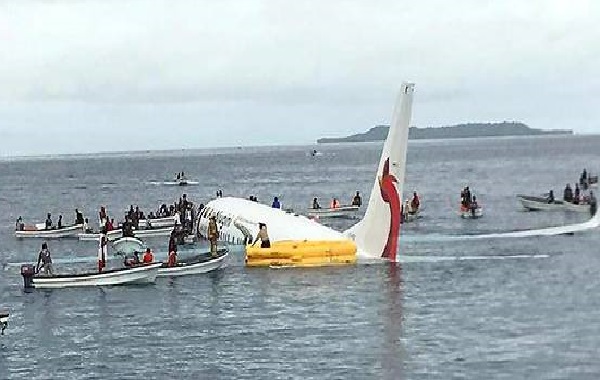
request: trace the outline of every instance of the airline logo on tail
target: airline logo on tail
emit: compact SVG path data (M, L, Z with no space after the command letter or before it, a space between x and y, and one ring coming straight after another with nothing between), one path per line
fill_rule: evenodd
M384 163L382 175L379 178L379 183L380 191L383 201L389 205L390 211L390 225L387 242L381 256L395 262L396 257L398 241L400 229L400 198L396 186L397 180L393 174L390 174L390 169L389 156Z

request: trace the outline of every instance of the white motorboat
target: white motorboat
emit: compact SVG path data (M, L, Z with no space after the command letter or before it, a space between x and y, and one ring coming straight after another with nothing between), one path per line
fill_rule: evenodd
M477 219L482 217L483 215L483 211L482 207L478 207L474 209L469 209L461 208L460 213L461 218L466 219Z
M146 284L155 282L159 269L163 263L153 263L146 265L142 265L129 268L123 268L98 272L94 272L74 274L51 275L47 276L35 274L35 269L33 265L29 264L21 266L21 271L24 281L24 288L46 289L74 287L101 286L108 286L128 284Z
M199 182L186 179L178 179L180 180L167 181L163 181L162 184L166 186L192 186L199 185Z
M158 228L171 227L175 225L176 221L176 216L170 216L162 218L144 219L140 219L138 223L139 227L147 229L154 228Z
M15 230L15 238L34 238L55 239L71 237L75 237L79 234L83 227L84 226L80 224L57 229L49 229L37 228L40 226L36 225L35 227L26 227L22 230Z
M524 208L530 211L562 211L585 212L589 212L590 204L574 204L569 202L565 202L561 200L556 200L552 202L548 202L548 198L537 196L517 195L518 199Z
M217 269L222 268L225 264L229 254L228 249L220 249L216 258L212 258L209 253L192 257L184 260L179 260L176 266L168 267L165 262L158 272L158 277L172 277L207 273Z
M4 332L8 325L9 317L9 312L6 310L0 310L0 327L1 331L0 334L4 336Z
M145 244L140 240L134 237L121 237L111 242L113 248L117 254L130 255L135 252L142 253L146 248Z
M329 208L309 209L307 214L310 217L321 219L322 218L356 218L360 206L347 205L349 206L342 206L334 208Z
M168 236L173 232L174 227L166 227L164 228L136 230L133 231L134 237L141 238L159 237L164 236ZM83 233L78 235L79 240L86 241L98 241L100 237L100 233ZM113 241L122 237L122 230L114 230L107 233L107 237L109 241Z

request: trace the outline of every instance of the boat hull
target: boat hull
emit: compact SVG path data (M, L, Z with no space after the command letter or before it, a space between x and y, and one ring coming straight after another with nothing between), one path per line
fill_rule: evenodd
M31 238L54 239L67 238L71 237L75 237L79 234L83 227L83 225L76 225L59 229L45 230L19 230L15 231L15 238Z
M34 276L32 280L32 287L38 289L53 289L58 288L81 287L111 286L129 284L147 284L155 282L161 263L154 263L149 265L130 268L121 269L99 273L72 275L62 275L43 277L45 276Z
M354 218L359 210L359 206L344 206L336 208L310 209L307 214L309 217L320 218Z
M223 251L218 257L213 259L211 258L205 261L189 262L185 262L185 261L174 267L168 267L165 265L158 270L158 277L176 277L190 275L204 274L221 268L225 265L229 255L228 251Z
M561 211L584 212L589 212L590 205L585 204L578 204L578 205L571 203L557 200L552 203L548 203L547 198L540 197L519 195L517 196L519 201L524 208L529 211Z
M165 217L167 218L145 219L140 219L138 223L140 227L150 226L150 228L162 228L175 226L175 217Z
M471 210L462 210L460 211L461 215L461 218L466 219L477 219L482 217L483 216L483 212L482 208L478 208L473 211Z
M138 230L133 230L134 237L140 238L144 238L165 236L169 236L173 232L174 227L167 227L163 228ZM84 233L78 235L79 240L86 241L97 241L101 238L99 233ZM122 237L122 230L115 230L107 233L107 237L109 241L113 241L118 239Z

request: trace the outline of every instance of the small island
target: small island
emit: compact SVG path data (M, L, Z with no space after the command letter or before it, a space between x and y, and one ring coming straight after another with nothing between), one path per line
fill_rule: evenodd
M409 131L409 139L438 139L461 138L486 137L516 136L557 135L573 135L573 130L546 130L530 128L526 124L519 122L505 122L495 123L475 123L459 124L451 126L421 128L411 127ZM365 133L357 134L340 138L320 138L316 143L368 142L383 141L387 137L389 126L383 125L378 125Z

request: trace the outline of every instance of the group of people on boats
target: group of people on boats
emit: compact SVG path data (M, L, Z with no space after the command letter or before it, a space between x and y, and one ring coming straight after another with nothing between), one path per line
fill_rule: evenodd
M406 199L402 205L401 203L401 223L405 223L405 222L409 221L412 216L417 215L420 210L421 201L417 191L414 191L411 199Z
M185 181L186 179L184 171L183 171L176 173L176 180L179 181Z
M359 191L357 191L352 200L351 205L354 206L361 207L362 205L362 199ZM330 210L331 209L336 209L341 207L340 201L335 197L333 197L329 205ZM319 202L317 197L314 197L312 203L311 208L317 210L315 209L320 209L322 208Z

